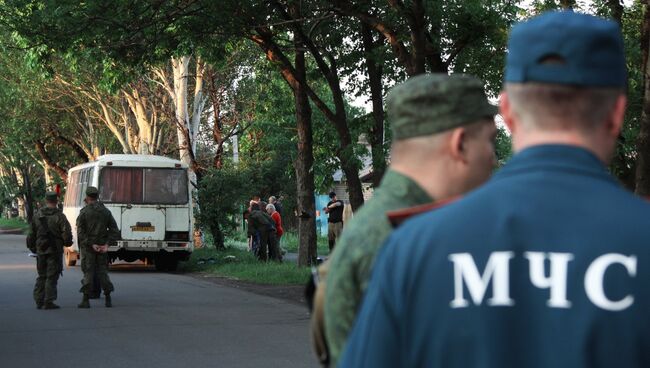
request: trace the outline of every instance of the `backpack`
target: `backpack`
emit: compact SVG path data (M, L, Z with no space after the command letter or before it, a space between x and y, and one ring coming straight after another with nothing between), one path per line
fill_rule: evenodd
M40 223L38 227L37 226L36 243L37 251L43 253L50 249L55 249L56 245L56 241L54 236L51 232L48 225L47 220L47 216L37 218Z

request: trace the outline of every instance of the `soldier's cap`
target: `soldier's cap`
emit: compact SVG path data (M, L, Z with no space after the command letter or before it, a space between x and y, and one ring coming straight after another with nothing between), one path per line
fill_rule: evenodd
M387 108L388 120L392 127L393 139L398 140L436 134L447 130L476 122L483 119L492 119L498 112L497 107L489 104L485 94L483 82L475 77L463 74L426 74L413 77L391 89L387 97Z
M49 191L45 193L45 200L48 201L54 202L58 201L58 195L57 193L52 191Z
M97 188L93 186L88 186L85 193L86 193L86 195L90 197L95 198L98 196L99 192Z
M545 13L513 27L509 39L505 75L505 82L517 83L536 82L591 87L627 87L627 76L623 42L620 28L616 22L589 15L576 13L572 11L554 11Z

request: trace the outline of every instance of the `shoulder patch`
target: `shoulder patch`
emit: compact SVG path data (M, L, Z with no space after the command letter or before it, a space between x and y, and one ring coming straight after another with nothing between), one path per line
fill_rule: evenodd
M462 198L462 196L459 196L451 198L413 207L387 212L386 215L393 228L397 228L399 226L405 221L410 218L436 209L441 208L458 200Z

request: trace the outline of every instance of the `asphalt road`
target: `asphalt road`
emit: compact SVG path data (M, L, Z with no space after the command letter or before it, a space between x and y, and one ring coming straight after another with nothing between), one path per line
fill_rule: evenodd
M63 308L58 310L37 310L31 295L36 274L35 259L27 256L23 235L0 235L0 366L5 367L113 367L266 367L311 367L316 365L310 349L308 330L308 315L304 307L278 299L254 294L182 275L159 273L145 267L121 265L112 269L110 275L116 289L113 295L114 309L105 308L101 300L91 300L91 309L81 310L76 307L82 296L79 292L81 273L79 266L65 269L59 284L58 304Z

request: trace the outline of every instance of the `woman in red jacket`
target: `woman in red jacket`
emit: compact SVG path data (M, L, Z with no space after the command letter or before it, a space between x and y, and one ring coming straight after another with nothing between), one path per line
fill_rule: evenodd
M266 206L266 210L273 220L275 224L276 232L276 237L278 242L278 244L283 233L282 222L280 214L276 210L274 205L273 204L269 204Z

